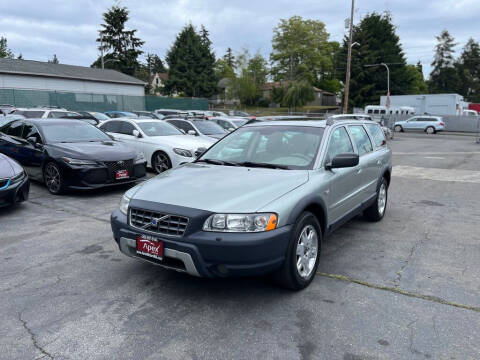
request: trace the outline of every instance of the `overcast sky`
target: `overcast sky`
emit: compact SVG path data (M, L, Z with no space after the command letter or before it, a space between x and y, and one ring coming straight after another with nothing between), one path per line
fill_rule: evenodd
M164 58L176 35L186 23L192 22L197 28L203 23L210 32L215 52L219 56L223 55L228 46L238 52L247 47L251 53L259 52L268 57L271 49L272 30L281 18L288 18L294 15L320 20L325 23L332 40L341 40L345 34L344 21L349 16L351 0L156 0L124 0L120 2L130 10L130 20L126 27L138 29L138 36L145 41L143 51L157 54ZM0 36L7 37L9 46L17 56L20 52L25 59L46 61L55 53L61 63L89 66L98 56L95 40L103 12L113 4L113 0L1 0L0 5ZM448 29L458 42L457 50L461 49L470 36L480 41L480 30L478 23L480 12L480 0L356 0L355 22L371 11L383 12L388 9L391 13L409 63L423 62L425 75L429 73L436 37L444 27Z

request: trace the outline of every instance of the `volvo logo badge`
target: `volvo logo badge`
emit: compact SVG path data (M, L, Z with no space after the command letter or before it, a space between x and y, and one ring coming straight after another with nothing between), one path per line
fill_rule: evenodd
M119 161L118 160L117 165L122 166L126 163L123 161Z
M170 215L165 215L159 218L152 218L150 221L150 223L148 223L141 228L143 229L147 229L152 226L153 227L154 227L158 226L159 222L166 219L170 217Z

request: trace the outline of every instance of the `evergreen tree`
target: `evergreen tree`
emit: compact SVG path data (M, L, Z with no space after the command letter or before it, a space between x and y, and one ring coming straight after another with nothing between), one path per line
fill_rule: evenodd
M455 43L454 39L447 30L443 30L440 35L436 37L438 42L435 49L435 55L432 64L432 69L429 82L429 88L431 93L447 93L454 92L457 90L459 83L458 71L455 67L454 48L457 44Z
M428 93L428 85L424 80L423 73L420 69L422 68L421 64L417 63L416 65L407 65L406 70L406 74L409 85L408 91L405 93L410 94L423 94Z
M166 70L163 63L161 59L158 55L154 54L147 54L146 61L148 69L150 74L160 73L164 73L167 71Z
M227 48L227 51L223 58L228 66L230 66L233 70L235 67L235 57L231 48Z
M174 43L166 56L166 61L168 65L168 79L165 85L165 92L170 95L174 92L183 93L187 96L202 97L211 97L217 90L217 83L215 77L215 57L211 49L211 43L208 36L208 32L203 26L200 34L197 34L193 26L189 24L178 34Z
M473 102L480 102L480 47L478 42L471 38L464 47L461 55L457 62L456 67L458 71L459 79L459 85L458 92L466 98L466 100Z
M136 36L136 30L126 30L125 25L129 18L129 12L127 8L114 5L103 14L104 23L100 25L102 28L99 32L99 36L96 41L100 44L99 50L103 46L105 68L109 68L116 69L127 74L133 75L139 65L138 56L142 54L141 48L144 42ZM101 59L97 59L91 67L101 67Z
M8 47L7 38L3 37L0 37L0 58L7 58L12 59L14 58L14 54L13 53Z
M56 54L54 54L52 59L47 61L49 62L47 63L59 64L58 58L57 58Z
M395 26L393 25L391 15L387 13L379 14L374 12L365 16L358 25L354 26L353 33L353 42L359 43L352 48L352 58L349 107L363 107L370 104L378 104L381 96L387 94L387 75L386 70L383 66L369 67L364 65L384 63L390 64L390 92L395 95L407 94L411 86L411 80L407 75L406 61ZM346 60L348 45L348 38L345 38L339 60L342 69L338 74L340 80L345 81Z
M17 57L17 59L22 60L23 60L23 55L20 53Z

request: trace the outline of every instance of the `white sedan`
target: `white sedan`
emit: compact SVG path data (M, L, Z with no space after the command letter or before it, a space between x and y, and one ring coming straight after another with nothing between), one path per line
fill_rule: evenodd
M209 148L216 140L207 140L187 135L183 133L174 126L162 120L144 119L119 118L103 122L99 127L117 140L126 143L139 152L143 153L147 162L147 166L159 173L184 163L193 161L197 155Z

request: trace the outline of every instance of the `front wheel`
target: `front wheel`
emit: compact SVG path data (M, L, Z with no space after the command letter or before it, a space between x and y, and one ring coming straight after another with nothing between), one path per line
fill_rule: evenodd
M436 132L435 128L433 127L427 127L425 131L426 131L427 134L435 134Z
M398 125L397 124L394 128L394 131L397 132L403 132L403 130L402 126Z
M50 162L45 165L43 173L44 181L50 193L57 195L64 192L64 183L61 172L57 164L53 162Z
M167 154L162 151L157 151L157 152L153 154L151 162L153 170L157 173L159 174L171 168L172 166L171 161Z
M322 237L321 227L316 217L311 213L307 211L302 213L295 223L294 230L287 249L286 259L281 269L279 269L275 275L277 282L284 287L294 290L300 290L308 286L312 281L316 273L319 261Z
M377 192L376 201L368 208L364 211L364 215L368 220L376 222L382 220L385 214L387 205L388 195L388 185L386 179L383 177L381 183Z

